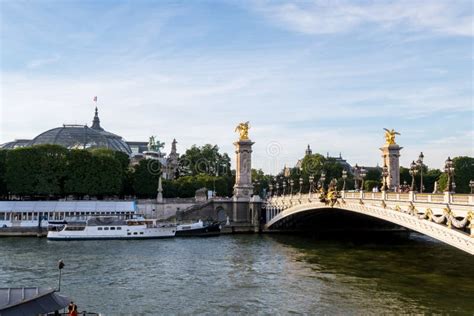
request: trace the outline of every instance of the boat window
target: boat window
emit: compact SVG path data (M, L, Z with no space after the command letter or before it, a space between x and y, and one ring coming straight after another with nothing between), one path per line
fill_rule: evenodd
M99 230L100 230L104 229L101 227L96 228Z
M122 227L117 227L117 230L122 230Z
M82 226L80 227L74 227L76 226L69 227L69 226L64 229L67 231L82 231L86 228Z
M127 235L131 235L130 231L129 233L128 231Z
M110 230L115 230L115 227L110 227Z
M143 235L143 232L140 232L140 235Z
M137 232L133 232L133 235L137 235Z
M0 214L0 220L5 220L5 214L6 213L2 212Z
M109 230L109 227L104 227L104 230Z

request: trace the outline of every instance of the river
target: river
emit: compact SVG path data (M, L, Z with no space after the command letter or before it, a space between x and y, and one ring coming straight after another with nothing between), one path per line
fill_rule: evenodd
M415 235L405 240L373 243L369 242L325 241L286 235L227 235L213 238L203 238L129 241L125 240L56 242L35 238L0 238L0 287L29 286L56 287L58 278L57 261L63 259L65 264L60 292L74 299L80 310L100 312L106 315L127 314L211 314L328 314L433 313L474 314L474 257L433 240Z

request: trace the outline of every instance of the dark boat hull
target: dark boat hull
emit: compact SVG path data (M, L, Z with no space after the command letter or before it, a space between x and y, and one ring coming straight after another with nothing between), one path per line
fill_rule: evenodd
M176 237L204 237L219 236L220 234L221 229L219 224L212 224L201 228L193 229L176 231Z

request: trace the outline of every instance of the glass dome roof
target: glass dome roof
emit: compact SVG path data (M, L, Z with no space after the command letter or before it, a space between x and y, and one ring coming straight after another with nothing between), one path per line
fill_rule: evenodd
M96 107L92 128L85 125L64 125L44 132L30 141L29 146L44 144L53 144L60 145L69 149L107 148L112 150L121 151L131 155L131 150L127 143L119 136L104 130L100 125L100 121L98 117L98 112Z

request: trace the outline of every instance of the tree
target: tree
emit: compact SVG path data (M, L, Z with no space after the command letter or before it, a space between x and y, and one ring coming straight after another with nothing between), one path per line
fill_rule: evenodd
M368 181L364 181L364 187L365 191L372 191L374 187L380 187L380 179L379 181L373 180L366 180Z
M66 166L67 149L61 146L55 145L41 145L32 147L38 151L38 157L36 175L37 179L36 180L35 194L46 196L57 196L63 194L63 190Z
M456 186L455 191L457 193L470 193L470 189L469 184L470 180L474 180L474 157L461 156L459 157L453 157L454 179L451 179L452 182L454 180ZM447 176L444 172L440 177L439 182L440 190L445 190L447 185Z
M37 176L36 177L37 168L36 163L39 159L36 148L29 147L27 148L18 148L8 151L6 159L6 180L9 191L13 194L21 196L26 195L31 195L35 193L35 189Z
M65 194L70 195L75 195L79 196L90 195L97 191L95 178L97 171L97 166L94 166L93 162L92 153L86 150L74 149L68 153L67 164L66 177L64 186Z
M92 162L97 172L95 176L97 184L95 188L97 190L92 190L91 194L98 196L109 195L117 195L121 192L122 186L122 177L123 175L121 162L113 156L105 155L95 155L93 152L92 158Z
M441 170L437 169L430 169L423 172L423 185L424 187L423 192L428 193L432 193L434 190L434 183L439 179L442 174ZM417 180L419 184L420 182L421 176L417 174Z
M252 169L251 172L252 176L252 180L254 183L254 187L255 185L254 191L256 192L263 197L264 193L268 192L269 188L269 184L272 182L273 176L268 174L266 174L260 169Z
M6 163L7 151L5 150L0 150L0 198L4 197L3 198L8 196L8 192L6 180Z
M156 197L159 179L161 175L161 163L157 160L143 159L135 166L132 177L132 181L133 189L135 193L138 197L147 198L152 198Z
M65 158L67 154L67 149L57 145L42 145L30 147L13 149L7 152L6 163L6 182L10 192L21 196L26 195L39 195L46 196L62 194L66 164Z
M201 147L194 145L181 156L179 160L179 176L194 176L200 174L206 174L214 176L224 176L222 175L231 176L230 167L230 158L226 153L220 154L218 145L207 144Z

